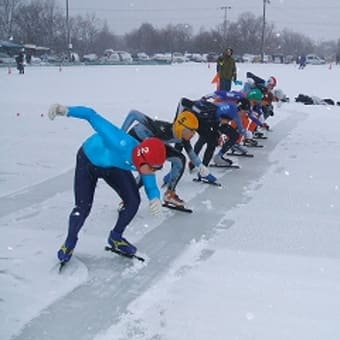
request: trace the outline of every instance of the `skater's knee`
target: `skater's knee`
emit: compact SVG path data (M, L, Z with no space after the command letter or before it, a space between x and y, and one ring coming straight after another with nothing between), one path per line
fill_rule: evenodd
M141 201L141 198L138 191L136 194L129 195L129 197L124 200L124 208L125 212L128 211L131 213L135 213L138 209L140 205Z
M135 196L134 194L131 200L131 204L133 208L133 209L138 210L138 208L141 202L141 199L139 194L136 194Z
M77 217L85 219L89 214L91 209L91 205L87 205L85 206L75 206L72 211L70 217Z
M73 235L75 238L83 225L90 211L90 209L85 209L85 210L81 207L75 206L72 211L69 217L69 235Z
M186 160L185 156L181 153L180 153L174 157L172 157L169 159L171 163L172 172L173 171L180 171L185 168Z

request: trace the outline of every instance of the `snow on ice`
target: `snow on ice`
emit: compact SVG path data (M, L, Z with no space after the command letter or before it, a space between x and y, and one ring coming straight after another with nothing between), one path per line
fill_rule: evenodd
M339 193L340 145L339 136L340 106L308 106L294 102L294 97L301 93L340 100L339 87L340 67L311 66L299 71L295 65L270 65L238 64L238 78L244 81L246 71L251 71L263 77L276 76L280 87L292 100L275 108L275 116L269 119L270 131L262 149L253 150L254 158L237 160L242 169L212 169L224 187L218 188L192 182L192 175L186 172L177 190L195 212L191 215L165 210L159 219L149 217L145 196L137 216L126 231L126 237L137 246L140 254L146 258L146 263L124 259L104 251L107 236L116 218L119 199L103 182L99 183L92 212L81 232L75 254L63 273L59 275L56 253L66 234L68 215L73 206L72 179L76 150L92 131L86 122L74 119L61 118L51 122L46 117L47 107L56 102L68 105L88 105L119 125L129 110L136 109L165 120L172 120L179 99L184 96L195 99L214 90L210 82L214 74L214 67L208 68L205 63L161 66L118 66L64 67L60 73L57 67L27 67L24 77L0 67L1 116L0 137L1 166L0 177L2 192L0 199L0 336L1 340L18 339L53 340L63 338L103 340L139 339L144 340L228 339L249 340L335 340L340 338L340 197ZM168 167L158 177L160 182Z

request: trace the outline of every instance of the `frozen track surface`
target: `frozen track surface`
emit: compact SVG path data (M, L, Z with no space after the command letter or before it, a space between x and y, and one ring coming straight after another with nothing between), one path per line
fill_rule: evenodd
M6 215L25 208L31 206L33 202L33 204L37 204L42 202L47 199L52 197L57 194L65 191L70 190L71 184L73 179L74 169L67 172L59 175L55 177L22 190L16 193L0 197L0 218Z
M238 171L237 175L231 181L229 171L220 179L224 186L223 190L207 185L203 192L190 201L190 205L194 208L194 221L200 221L193 226L193 215L178 213L173 215L149 233L136 246L148 255L147 264L126 275L120 274L125 270L134 265L131 260L122 258L116 255L106 256L102 258L84 257L79 258L89 269L89 280L84 284L51 305L22 329L20 334L12 339L19 340L59 340L63 338L89 340L94 338L96 334L106 330L119 319L133 300L145 292L151 284L166 272L173 260L177 258L188 245L192 239L200 239L203 234L208 238L214 234L216 225L223 216L226 210L230 209L241 203L246 203L249 198L245 197L242 189L262 176L270 166L268 157L277 144L284 139L291 129L303 119L302 115L297 118L283 120L275 126L275 132L271 133L269 139L264 141L265 149L254 149L255 159L241 159L242 169L232 171ZM18 205L25 208L25 197L30 197L29 202L40 202L56 193L48 191L50 184L46 181L12 197L7 197L9 203L2 199L0 203L5 205L2 210L2 215L18 209ZM59 183L60 190L67 189L64 183L68 182L73 173L69 172L50 180ZM208 212L204 209L200 209L202 202L211 199L214 203L214 209ZM77 263L71 261L62 275L70 275ZM224 228L229 228L233 221L228 225Z

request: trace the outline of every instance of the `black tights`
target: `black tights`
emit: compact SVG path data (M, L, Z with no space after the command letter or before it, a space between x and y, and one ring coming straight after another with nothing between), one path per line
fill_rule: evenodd
M130 171L120 169L115 167L105 168L94 166L89 160L81 148L78 152L75 172L74 183L75 206L72 211L69 218L69 226L67 238L71 241L76 241L78 233L83 225L91 210L93 202L95 189L98 179L103 179L120 197L124 204L124 208L119 211L118 219L113 229L119 233L123 233L126 227L134 217L138 210L140 203L140 197L136 182L134 177Z

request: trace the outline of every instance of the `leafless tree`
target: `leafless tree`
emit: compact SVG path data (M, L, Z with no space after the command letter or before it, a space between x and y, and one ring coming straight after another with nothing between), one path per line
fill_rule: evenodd
M94 47L93 52L97 53L98 55L102 55L105 49L111 48L114 49L118 48L118 44L119 40L118 40L117 36L110 32L108 25L105 21L102 27L98 32L96 36L96 41L93 47Z
M193 37L192 50L192 52L199 53L220 52L221 50L221 45L222 37L220 33L216 30L206 31L201 30L197 35Z
M84 16L70 17L69 24L71 39L74 51L82 54L94 52L101 55L106 48L125 49L131 52L143 51L152 54L158 52L185 52L204 53L211 52L220 53L228 46L233 48L235 54L251 53L259 54L261 50L261 39L262 19L249 12L245 12L234 22L229 21L227 36L223 35L223 23L208 31L203 28L195 36L191 26L186 24L168 25L163 28L157 29L149 23L144 23L139 27L121 37L117 36L109 30L108 23L102 21L93 14L88 14ZM68 51L68 43L65 14L56 4L56 0L0 0L0 39L6 40L13 36L15 42L40 45L48 47L60 54ZM266 54L280 53L296 56L313 52L317 52L322 55L339 53L340 43L316 43L305 35L287 30L277 31L273 23L267 23L265 34L265 45L264 49Z
M19 5L22 0L0 0L0 37L4 40L10 39L13 35L13 31L14 19L15 14Z
M129 49L134 52L145 52L151 54L161 51L159 49L161 42L160 32L155 29L151 24L147 23L143 23L140 27L125 35L126 44Z
M48 45L52 40L53 42L58 35L64 35L63 17L57 8L54 0L47 0L43 1L39 0L34 0L27 4L22 3L18 6L14 15L15 25L14 29L16 40L23 43L31 43L39 45Z

